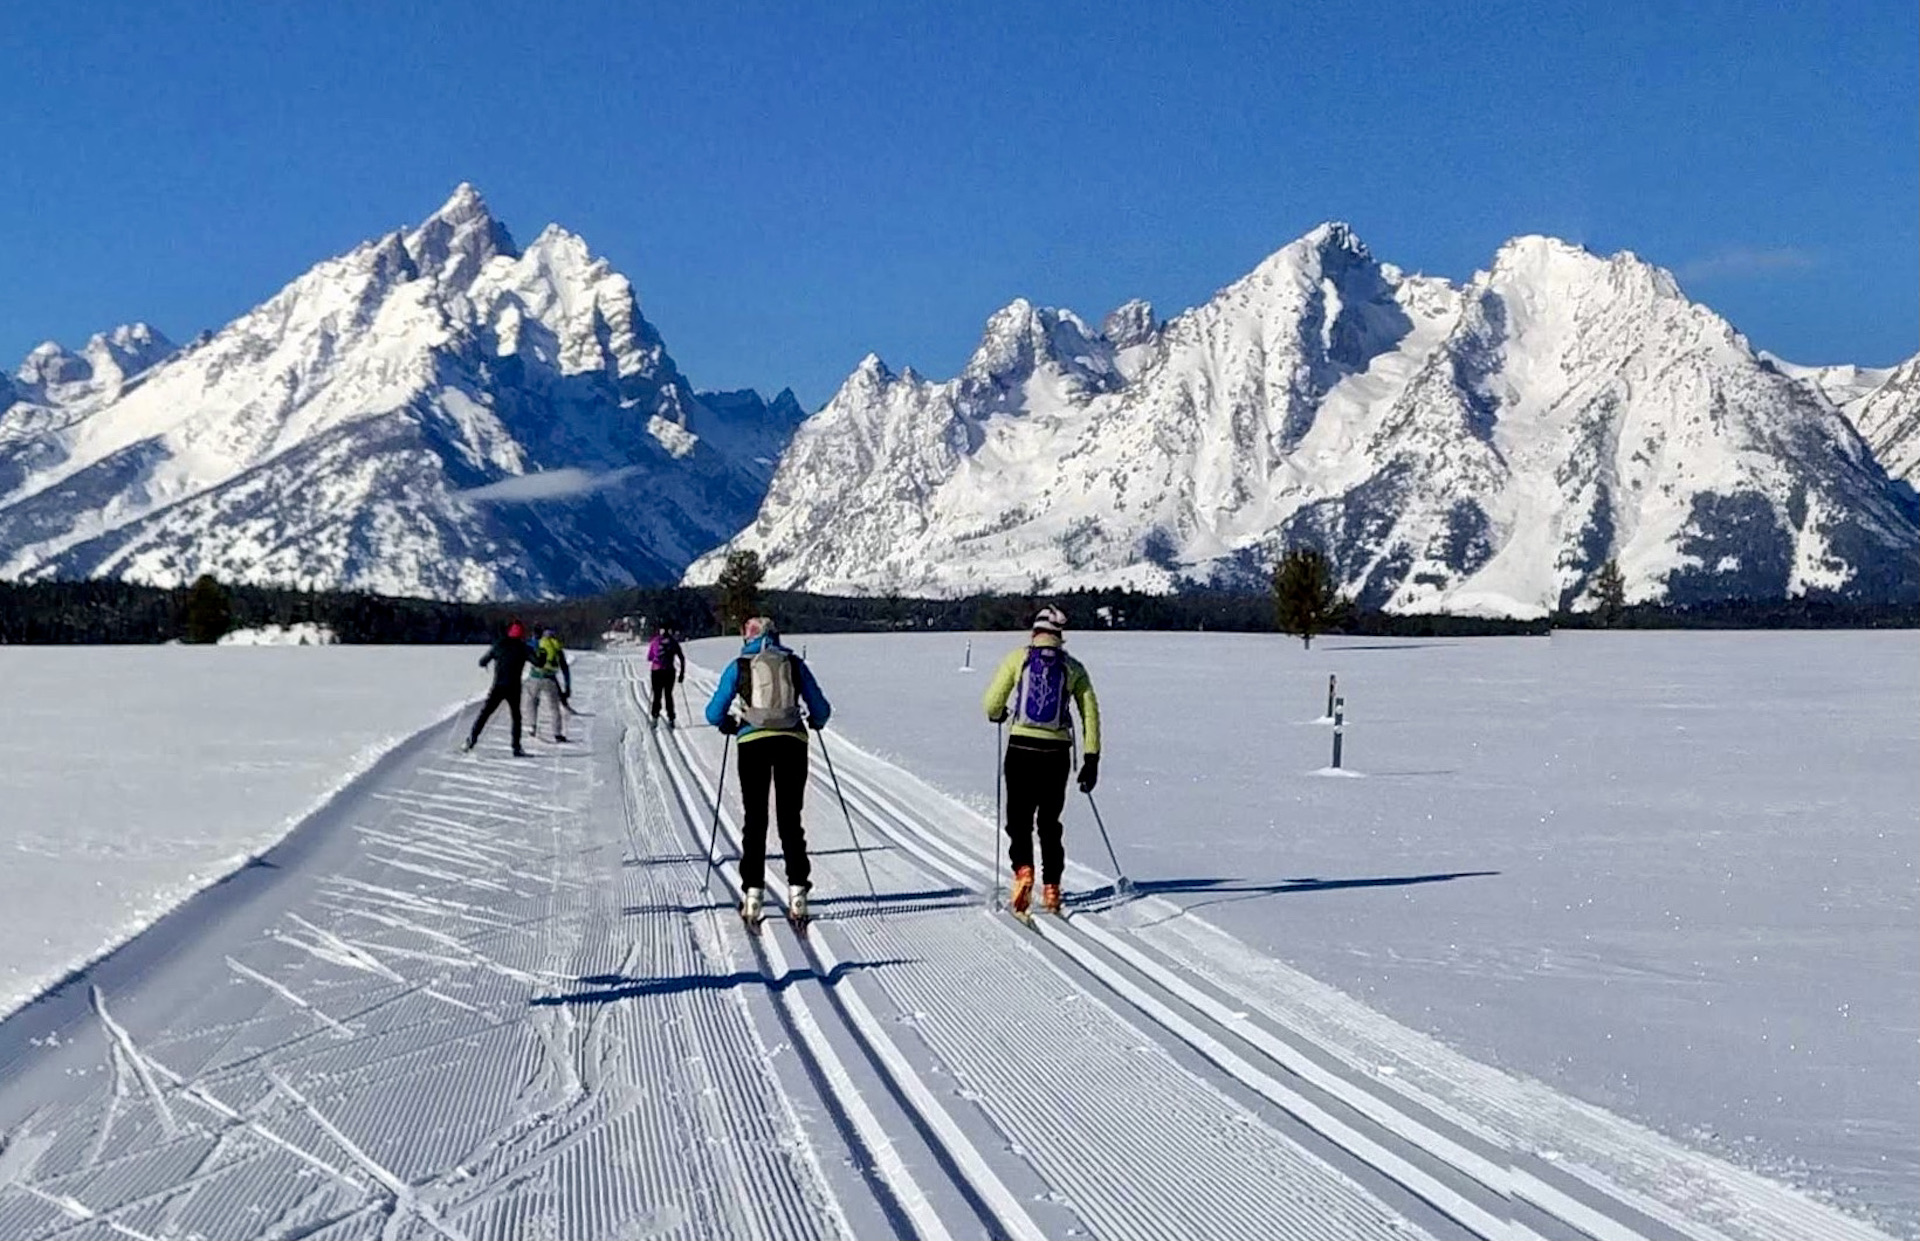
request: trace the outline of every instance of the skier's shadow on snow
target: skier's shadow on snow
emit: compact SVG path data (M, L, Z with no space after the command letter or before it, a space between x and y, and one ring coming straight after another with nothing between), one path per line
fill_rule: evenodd
M636 904L623 907L621 911L623 916L632 917L659 915L690 915L719 910L733 912L736 906L730 896L724 895L720 898L702 903L675 903L665 902Z
M878 900L864 891L847 894L814 897L811 903L816 910L833 909L836 920L856 917L924 913L979 904L979 895L962 888L946 888L882 893ZM703 903L677 903L665 902L638 904L622 907L622 916L635 917L661 915L693 915L715 910L732 911L735 907L730 895Z
M1322 647L1328 652L1375 651L1403 651L1452 646L1457 644L1440 640L1426 642L1405 642L1378 644L1360 644L1333 646L1329 645Z
M831 907L836 910L835 919L896 914L916 914L978 905L981 899L978 893L957 886L915 891L883 892L877 899L864 891L812 898L814 908Z
M889 958L869 961L841 961L823 976L811 968L793 969L776 979L769 980L760 971L739 971L725 975L689 975L650 979L637 979L622 975L597 975L582 977L577 981L597 989L566 994L534 997L529 1005L546 1007L605 1004L646 997L731 989L744 986L764 986L776 993L798 983L818 981L832 987L851 972L917 963L911 958Z
M1432 873L1419 875L1337 879L1300 878L1261 883L1226 877L1203 877L1135 881L1133 889L1136 894L1176 897L1188 894L1213 896L1214 899L1177 902L1188 911L1210 905L1267 896L1346 889L1404 886L1500 875L1500 871L1476 871ZM1069 903L1097 908L1113 902L1114 889L1110 886L1091 891Z

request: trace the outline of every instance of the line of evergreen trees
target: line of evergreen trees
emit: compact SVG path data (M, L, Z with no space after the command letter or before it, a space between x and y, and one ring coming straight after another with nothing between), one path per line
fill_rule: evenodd
M792 633L1022 629L1041 602L1058 603L1077 627L1301 633L1297 599L1292 612L1278 587L1273 593L1193 592L1160 596L1120 589L987 595L956 599L830 596L760 589L757 564L718 587L625 589L582 599L485 604L222 584L207 578L189 588L169 589L107 581L0 583L0 643L68 644L209 641L230 629L310 623L326 626L342 643L479 644L498 634L509 618L557 631L571 646L591 646L622 617L670 623L691 637L737 632L739 619L764 611ZM1311 632L1379 636L1545 635L1555 628L1875 628L1920 626L1920 606L1868 605L1813 599L1730 602L1678 608L1633 605L1525 621L1449 616L1405 616L1355 610L1337 598L1310 598ZM1299 592L1304 575L1296 574L1288 589Z

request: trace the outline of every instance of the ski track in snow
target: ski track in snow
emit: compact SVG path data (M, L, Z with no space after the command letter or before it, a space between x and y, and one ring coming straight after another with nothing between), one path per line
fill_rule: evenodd
M781 917L780 857L770 858L770 919L755 932L735 916L738 825L732 779L714 815L723 739L711 729L649 730L637 660L583 660L572 744L506 761L498 726L472 756L440 753L446 736L422 734L378 782L345 793L271 854L267 898L213 895L175 915L173 948L137 969L106 961L0 1024L0 1235L21 1238L247 1236L283 1238L685 1237L1463 1237L1877 1237L1875 1231L1808 1198L1543 1087L1473 1063L1152 897L1115 904L1109 878L1074 865L1070 917L1023 925L985 905L1000 849L989 822L879 759L829 738L846 816L816 741L805 822L815 859L815 921L802 934ZM721 864L705 874L710 830Z

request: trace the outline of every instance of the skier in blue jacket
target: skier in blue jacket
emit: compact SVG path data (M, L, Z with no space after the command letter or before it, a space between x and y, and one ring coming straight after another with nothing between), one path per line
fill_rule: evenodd
M807 917L811 873L801 815L809 766L808 729L823 729L832 708L803 659L780 643L771 618L757 617L745 622L740 656L726 667L705 711L708 722L737 740L737 769L742 801L742 850L740 876L745 895L740 913L756 923L762 910L770 790L776 801L777 825L790 892L787 913L798 920Z

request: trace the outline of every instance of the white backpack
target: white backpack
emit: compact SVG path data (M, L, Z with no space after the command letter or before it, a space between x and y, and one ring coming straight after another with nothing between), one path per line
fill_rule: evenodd
M741 714L746 723L757 729L788 730L798 728L801 723L797 668L791 653L778 647L766 646L752 656L742 656L737 662L736 692L742 703Z

